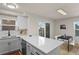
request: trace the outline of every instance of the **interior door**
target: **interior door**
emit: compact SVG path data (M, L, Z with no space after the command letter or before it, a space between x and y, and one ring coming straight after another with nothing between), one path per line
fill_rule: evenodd
M50 38L50 24L48 23L45 24L46 28L46 38Z

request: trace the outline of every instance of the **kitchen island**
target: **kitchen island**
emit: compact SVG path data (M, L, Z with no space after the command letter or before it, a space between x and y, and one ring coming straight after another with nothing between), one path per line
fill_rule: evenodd
M27 44L26 48L27 46L27 55L59 55L60 53L59 48L58 47L64 43L64 42L53 39L51 39L43 37L37 36L39 37L28 37L22 36L20 37L24 39L22 40L25 40Z

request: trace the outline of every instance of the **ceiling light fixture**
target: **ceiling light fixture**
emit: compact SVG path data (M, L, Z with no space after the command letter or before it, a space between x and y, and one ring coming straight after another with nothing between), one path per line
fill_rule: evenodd
M67 15L67 13L62 9L58 9L57 12L63 15Z
M3 4L9 8L13 9L18 8L17 4L13 3L4 3L6 4Z

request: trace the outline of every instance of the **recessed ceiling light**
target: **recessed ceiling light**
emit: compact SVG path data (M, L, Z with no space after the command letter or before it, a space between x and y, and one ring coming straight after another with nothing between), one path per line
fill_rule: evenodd
M67 13L62 9L58 9L57 12L63 15L67 15Z
M13 9L18 8L17 4L13 3L4 3L6 4L3 4L9 8Z

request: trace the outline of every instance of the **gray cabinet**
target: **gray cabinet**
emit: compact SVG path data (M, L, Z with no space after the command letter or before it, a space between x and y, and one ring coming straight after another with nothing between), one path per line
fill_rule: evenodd
M9 42L8 41L8 45L10 49L10 51L13 51L21 48L20 47L21 44L19 40L14 40Z
M60 55L60 48L58 47L46 54L41 51L35 47L28 43L27 44L27 55Z
M18 38L12 39L13 38L9 39L4 40L6 39L3 40L0 40L0 54L2 54L12 51L19 49L21 49L21 43L19 39Z
M33 46L31 44L27 43L27 55L44 55L44 53L43 53Z
M27 43L26 48L27 46L27 53L26 51L27 55L31 55L31 48L32 48L30 44Z
M8 42L1 40L0 41L0 54L7 52L9 49Z
M22 54L25 55L26 55L26 41L22 39L21 45L22 47Z

